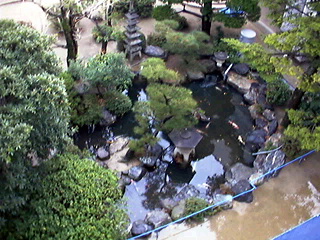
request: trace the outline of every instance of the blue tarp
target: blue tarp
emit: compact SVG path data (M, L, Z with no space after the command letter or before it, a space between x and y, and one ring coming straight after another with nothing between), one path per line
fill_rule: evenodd
M320 240L320 216L316 216L316 217L310 219L298 226L288 231L273 239L274 240Z

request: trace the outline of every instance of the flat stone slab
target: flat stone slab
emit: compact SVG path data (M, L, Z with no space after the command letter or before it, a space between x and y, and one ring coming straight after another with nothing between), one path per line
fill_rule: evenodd
M250 90L251 84L257 82L256 80L249 79L246 77L240 75L232 71L230 71L227 75L228 77L226 82L235 88L240 92L244 94L245 94Z

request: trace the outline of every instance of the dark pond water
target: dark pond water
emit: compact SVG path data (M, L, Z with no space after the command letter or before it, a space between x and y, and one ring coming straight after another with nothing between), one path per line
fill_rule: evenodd
M252 128L252 122L247 107L242 104L242 96L232 89L220 84L216 85L196 82L185 86L192 90L194 99L198 102L200 107L205 111L205 115L211 118L210 123L199 123L196 127L204 136L196 148L196 160L192 162L190 166L186 168L182 168L172 161L172 155L173 149L166 137L160 132L158 136L161 138L159 144L165 148L169 147L164 155L162 160L158 160L156 169L148 172L146 176L141 180L126 187L125 196L127 200L129 215L132 221L143 219L148 211L161 207L160 200L165 198L174 196L184 187L189 184L193 185L200 191L201 197L206 198L224 181L223 176L224 172L230 168L234 163L241 161L243 154L243 146L241 142ZM136 123L132 112L128 112L120 121L108 128L97 128L92 131L81 131L77 141L78 146L86 147L94 145L100 146L105 144L106 140L119 135L126 135L134 138L133 128ZM128 94L133 101L142 100L146 100L146 96L144 91L145 85L140 83L136 84L129 90Z

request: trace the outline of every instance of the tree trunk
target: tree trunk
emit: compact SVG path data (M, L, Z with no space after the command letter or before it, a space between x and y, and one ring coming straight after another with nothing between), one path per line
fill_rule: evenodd
M78 46L77 42L75 38L75 26L74 19L71 15L71 13L67 11L64 7L61 7L61 17L60 19L66 41L67 49L67 63L68 67L71 61L72 60L76 60L78 51Z
M209 35L210 35L211 27L212 15L212 0L204 0L203 5L204 3L202 10L202 31L203 31Z
M106 41L102 41L101 49L101 53L103 54L107 53L107 48L108 42Z

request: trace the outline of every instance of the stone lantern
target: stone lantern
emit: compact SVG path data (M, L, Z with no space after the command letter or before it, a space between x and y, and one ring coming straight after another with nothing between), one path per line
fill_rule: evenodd
M214 55L214 60L216 61L217 65L217 67L222 67L222 65L225 61L225 60L229 58L228 54L225 52L215 52Z
M177 130L173 130L169 135L169 137L174 144L175 145L174 154L174 158L176 162L182 164L182 165L186 165L190 162L191 158L195 153L195 148L203 137L199 132L197 132L195 128L185 128L183 129Z

